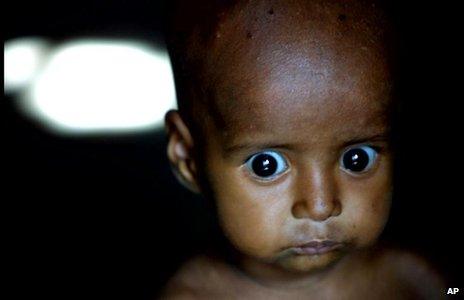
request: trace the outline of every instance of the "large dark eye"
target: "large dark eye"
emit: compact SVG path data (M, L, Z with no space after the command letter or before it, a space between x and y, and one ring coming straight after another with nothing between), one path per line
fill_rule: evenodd
M356 147L349 149L343 153L341 160L341 164L342 168L351 172L356 173L360 173L368 171L373 165L377 157L377 151L371 147L367 146L356 146Z
M261 178L266 179L272 179L278 175L283 172L288 168L287 163L284 157L279 153L275 151L264 151L253 155L247 160L246 164L248 169L255 175Z

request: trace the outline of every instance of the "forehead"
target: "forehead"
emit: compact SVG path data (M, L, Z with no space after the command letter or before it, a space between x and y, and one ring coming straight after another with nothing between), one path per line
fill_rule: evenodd
M211 84L212 95L209 104L215 125L220 128L224 136L232 138L245 134L270 132L286 135L299 133L300 129L313 135L349 131L384 125L385 109L389 101L389 76L388 67L378 29L363 8L328 2L306 6L298 2L275 3L255 2L253 7L239 7L220 23L210 44L210 51L206 63L207 77Z
M214 119L214 128L222 140L224 146L228 146L243 142L248 143L288 144L297 143L308 145L319 143L334 143L339 144L347 141L385 134L388 129L388 120L385 107L377 100L363 99L354 93L345 93L341 94L329 93L323 96L306 97L288 92L283 88L279 87L253 93L249 98L245 96L234 105L228 108L222 107L221 112Z

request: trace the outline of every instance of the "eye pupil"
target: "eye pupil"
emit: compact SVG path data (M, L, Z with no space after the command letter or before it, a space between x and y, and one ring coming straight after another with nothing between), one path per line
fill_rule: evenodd
M272 175L276 172L277 168L277 162L275 158L270 155L266 154L258 154L260 155L256 156L252 163L252 168L254 173L259 176L262 177L267 177Z
M358 149L352 149L346 152L343 158L343 163L345 168L354 172L360 172L362 171L368 166L369 162L369 156L366 152L365 150L357 148Z

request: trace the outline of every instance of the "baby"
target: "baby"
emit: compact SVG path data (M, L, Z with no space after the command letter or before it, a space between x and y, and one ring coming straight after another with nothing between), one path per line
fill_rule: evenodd
M192 258L170 280L162 296L166 299L363 299L440 298L445 294L441 280L423 260L409 253L374 246L388 219L392 187L392 148L390 144L393 74L389 25L379 5L368 1L315 0L269 1L187 1L175 18L168 43L174 69L178 95L179 111L171 111L165 116L169 139L167 152L177 177L190 190L202 194L213 204L218 223L228 243L222 250Z

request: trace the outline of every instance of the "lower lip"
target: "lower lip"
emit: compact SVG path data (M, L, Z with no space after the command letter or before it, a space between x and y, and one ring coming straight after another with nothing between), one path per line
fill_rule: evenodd
M341 244L335 244L330 246L316 247L303 247L305 246L299 247L295 247L294 250L296 254L303 255L319 255L327 253L337 249L341 247L343 245Z

